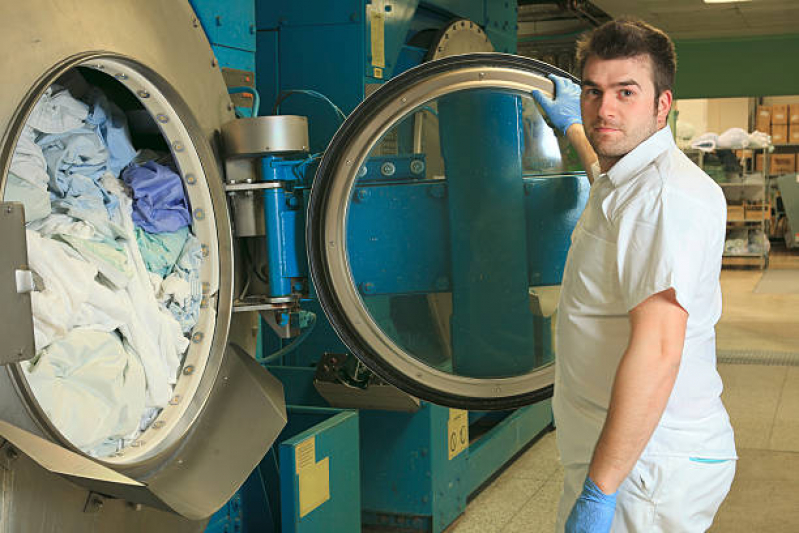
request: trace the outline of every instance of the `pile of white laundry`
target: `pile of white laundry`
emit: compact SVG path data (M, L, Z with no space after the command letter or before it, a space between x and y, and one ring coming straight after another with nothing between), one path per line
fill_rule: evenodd
M756 131L749 133L740 128L730 128L720 135L713 132L707 132L692 140L691 144L691 148L698 149L707 152L719 149L743 149L747 148L756 149L760 149L768 147L771 143L771 137L764 132Z
M22 366L39 403L60 432L84 452L97 456L112 455L141 433L170 399L189 341L187 337L197 320L201 295L199 274L202 257L199 243L187 223L175 232L151 233L133 223L137 200L120 176L136 157L124 113L97 88L91 87L78 99L63 88L53 84L36 104L19 139L10 168L4 201L19 201L25 205L29 265L35 274L37 289L32 294L36 357ZM182 195L182 179L176 182Z

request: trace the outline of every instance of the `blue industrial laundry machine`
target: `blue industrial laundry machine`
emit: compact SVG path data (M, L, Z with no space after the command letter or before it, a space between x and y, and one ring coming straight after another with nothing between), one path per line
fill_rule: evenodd
M28 59L5 67L17 81L3 91L2 184L31 109L44 90L76 73L105 89L127 114L134 144L170 153L191 203L194 230L204 245L201 312L170 403L136 440L112 457L90 458L50 425L17 366L33 356L30 291L26 288L24 210L14 202L3 203L2 234L14 255L0 261L7 315L29 320L3 326L9 342L0 430L11 484L2 485L13 524L34 524L37 502L46 501L34 531L46 531L50 520L64 520L64 530L255 532L442 531L464 511L468 499L550 425L558 293L571 233L588 197L588 183L570 147L547 124L530 97L530 90L553 91L548 73L567 74L539 61L516 56L516 3L492 0L370 1L190 0L186 3L92 1L92 25L76 16L55 17L47 0L35 0L27 19L8 6L2 19L18 25L5 37L7 48L27 42Z

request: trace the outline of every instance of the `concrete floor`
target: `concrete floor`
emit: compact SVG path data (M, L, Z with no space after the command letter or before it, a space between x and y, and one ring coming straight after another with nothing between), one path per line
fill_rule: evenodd
M735 429L739 458L736 477L729 496L722 506L710 531L714 533L799 532L799 366L772 366L748 364L720 364L719 369L725 385L723 397ZM562 486L562 470L558 462L554 431L540 438L478 495L469 504L464 515L448 529L447 533L485 533L502 532L549 533L553 531L558 500ZM722 277L724 304L723 316L717 327L719 350L743 350L799 352L799 294L781 295L752 293L762 273L758 270L723 270ZM799 256L774 250L769 268L799 269Z

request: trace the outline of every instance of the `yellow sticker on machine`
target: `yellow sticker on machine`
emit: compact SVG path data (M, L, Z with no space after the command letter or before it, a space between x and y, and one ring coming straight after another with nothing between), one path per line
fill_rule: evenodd
M384 33L385 15L378 7L372 6L368 6L372 8L369 10L370 24L371 62L373 66L385 68L385 54Z
M469 443L468 416L468 411L456 409L450 409L447 427L448 460L451 460L468 447Z
M299 481L299 496L300 518L305 516L330 499L330 488L329 457L325 457L324 459L315 464L304 469L298 473Z
M299 507L300 518L305 516L325 502L330 499L330 491L329 456L318 462L316 460L315 437L311 437L295 446L295 456L296 472L298 477Z

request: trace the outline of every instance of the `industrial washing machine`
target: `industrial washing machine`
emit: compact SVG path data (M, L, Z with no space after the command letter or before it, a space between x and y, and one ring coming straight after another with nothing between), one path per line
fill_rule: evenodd
M569 236L587 198L587 181L567 160L563 140L556 138L528 97L533 88L552 93L547 73L565 74L538 61L502 54L438 55L380 85L345 119L325 149L315 175L304 176L317 142L303 118L292 115L240 120L208 38L189 2L87 0L78 6L50 0L34 0L1 8L4 80L0 108L0 302L0 380L0 532L89 531L204 531L209 517L231 498L273 445L287 421L284 385L256 360L260 318L287 339L299 334L291 320L305 307L315 306L358 364L344 367L327 353L324 367L339 379L326 389L323 375L317 388L332 404L352 402L368 387L357 379L373 372L371 406L419 405L420 400L454 408L485 411L518 408L550 397L554 375L553 314ZM33 387L30 370L38 362L31 307L48 283L29 265L26 209L9 194L11 167L44 98L56 86L78 91L85 81L126 111L136 145L160 149L179 178L189 204L189 231L199 243L196 316L164 399L146 403L157 406L134 435L99 453L78 443L54 413L67 408L45 404L50 391ZM250 249L248 222L265 227L270 244L260 251ZM261 287L250 273L260 254L267 258ZM254 205L240 200L245 195L263 194L259 215L246 212ZM489 39L478 30L463 31L467 41ZM94 420L85 413L73 413L86 428ZM341 395L342 386L356 393Z

